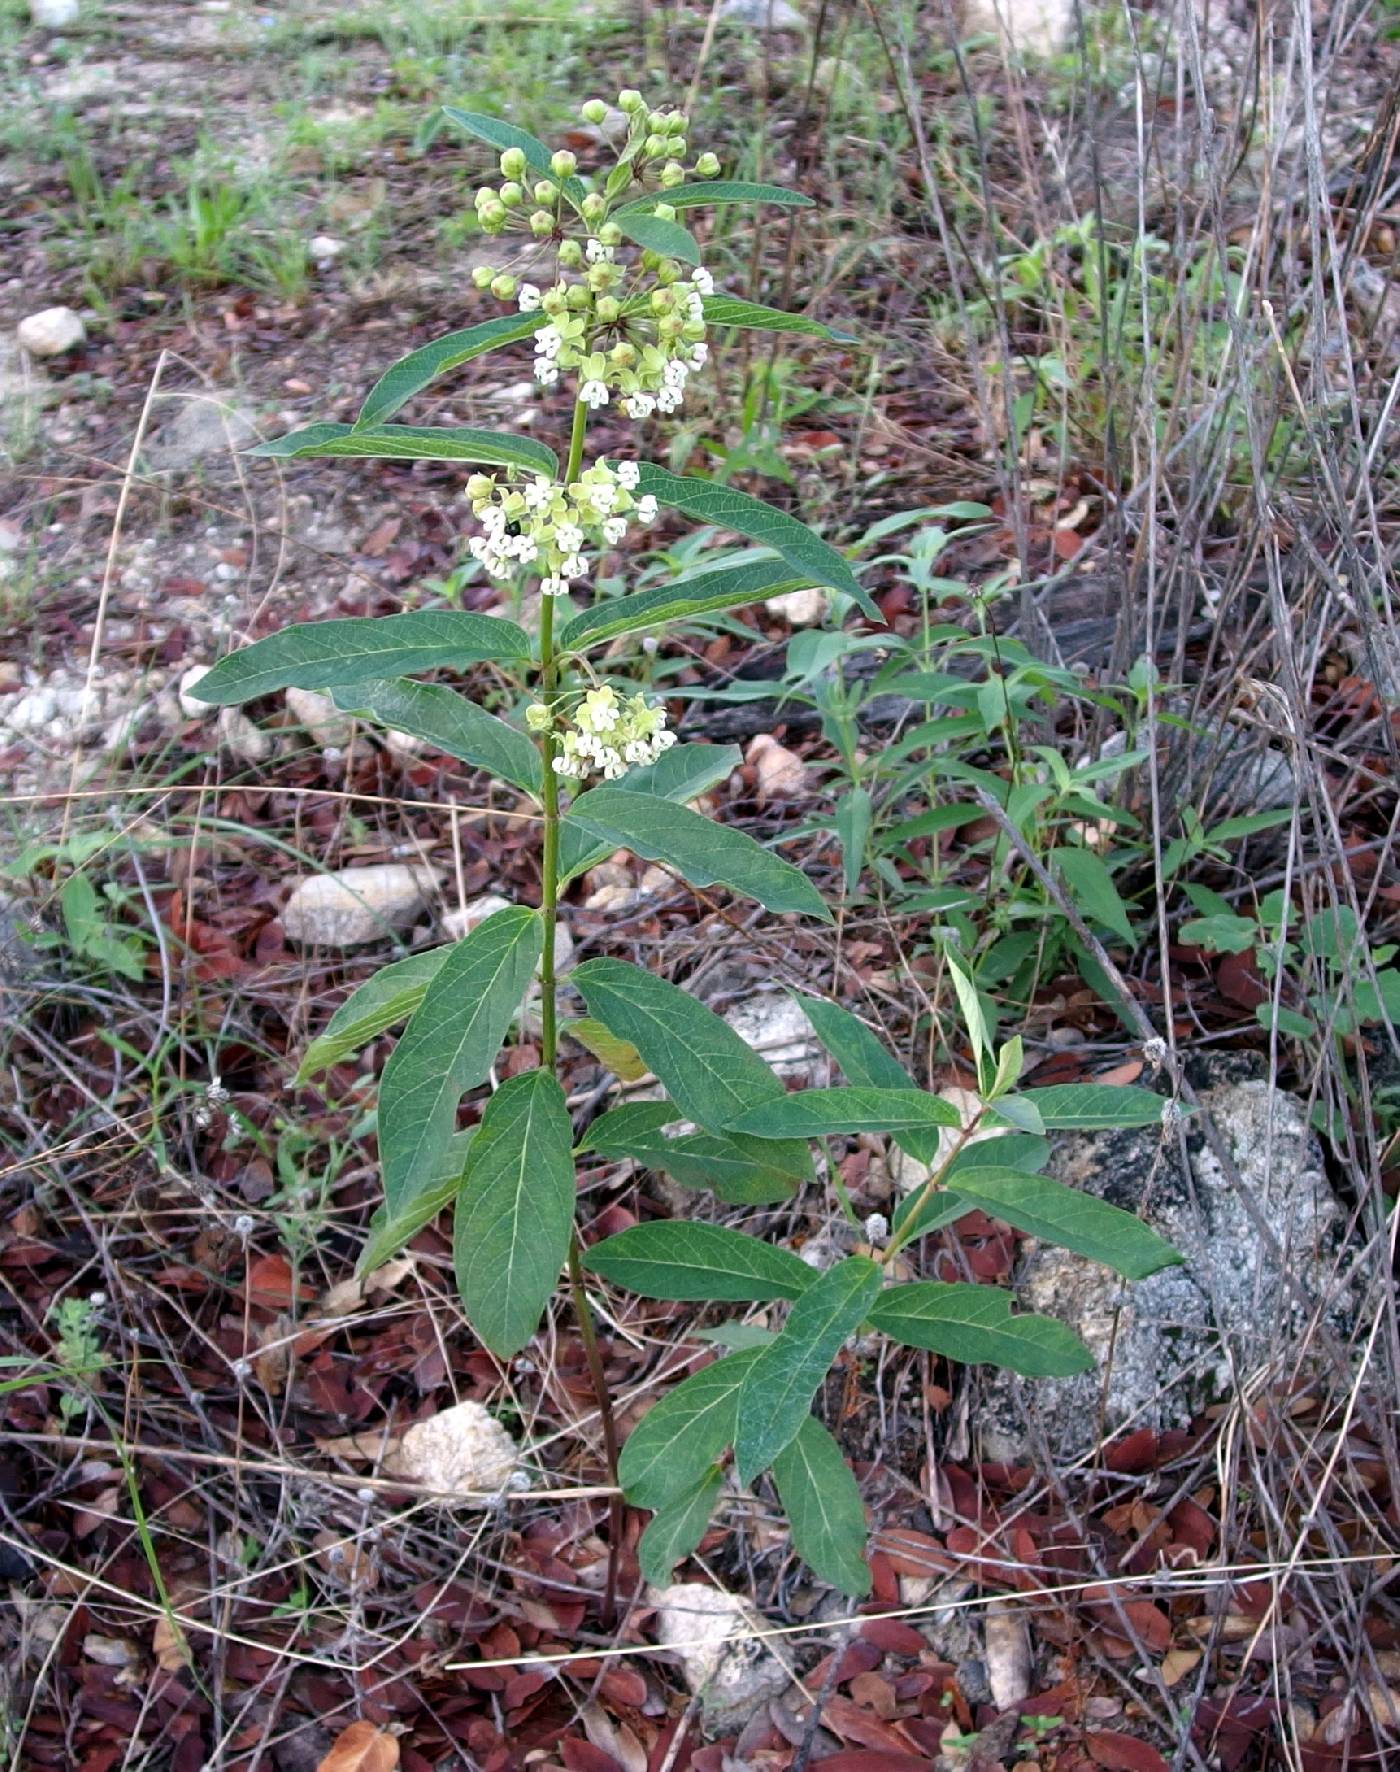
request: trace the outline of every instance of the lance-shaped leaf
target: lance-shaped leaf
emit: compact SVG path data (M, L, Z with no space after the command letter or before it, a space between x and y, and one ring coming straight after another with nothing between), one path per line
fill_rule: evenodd
M709 1131L724 1133L757 1163L803 1180L812 1174L810 1151L802 1140L737 1140L725 1128L742 1110L783 1097L783 1083L743 1039L718 1016L683 990L633 965L612 959L597 959L581 964L572 976L594 1016L636 1048L684 1117Z
M803 315L790 313L729 295L717 294L702 298L705 320L709 326L729 326L743 329L812 336L836 342L854 342L854 335L829 326Z
M1140 1219L1098 1198L1039 1175L1018 1169L972 1168L960 1172L954 1192L971 1205L1039 1239L1081 1254L1137 1281L1184 1258Z
M714 1466L658 1510L643 1532L638 1545L638 1560L643 1579L654 1588L667 1585L676 1565L696 1550L704 1536L723 1488L723 1471Z
M711 1188L722 1201L738 1204L766 1204L786 1199L794 1192L796 1178L754 1160L750 1149L741 1148L721 1135L695 1132L667 1137L662 1129L677 1119L677 1111L672 1104L647 1102L624 1105L600 1117L590 1127L579 1149L597 1151L600 1155L625 1158L667 1174L683 1186Z
M772 548L798 574L804 575L810 584L829 587L850 596L871 620L883 623L883 617L862 587L842 554L795 518L751 496L715 482L676 475L654 464L641 463L637 496L652 494L661 505L676 509L700 522L735 532L763 546Z
M313 425L257 446L249 454L280 459L324 457L370 459L456 461L492 466L518 468L554 478L558 472L556 453L542 443L508 434L461 427L423 427L390 425L362 426L326 422Z
M602 1023L589 1017L562 1021L560 1030L574 1039L624 1082L639 1082L647 1073L646 1065L634 1047L613 1035Z
M968 1214L969 1204L955 1193L957 1178L971 1170L986 1168L1013 1168L1035 1173L1048 1161L1050 1147L1047 1139L1020 1133L1007 1133L992 1139L966 1144L953 1160L945 1173L943 1186L932 1191L916 1185L899 1204L893 1217L893 1228L903 1242L951 1224Z
M388 964L355 989L346 1001L338 1007L324 1031L308 1047L294 1080L298 1085L357 1051L379 1034L407 1020L419 1006L430 983L453 950L450 943Z
M542 312L499 316L433 340L397 361L382 375L369 392L355 422L357 428L379 426L436 379L489 350L530 336L549 320Z
M457 1206L454 1237L454 1264L459 1291L472 1329L492 1352L503 1358L518 1352L533 1336L568 1252L575 1200L571 1121L561 1086L551 1072L539 1069L508 1079L487 1102L470 1153Z
M694 887L723 884L774 911L797 911L830 923L831 916L819 892L801 871L776 855L737 827L719 824L677 802L626 791L610 784L584 792L570 805L565 823L580 827L596 840L669 865Z
M550 150L533 135L501 119L451 106L443 106L443 116L454 125L500 151L516 148L523 154L527 164L536 177L558 185L576 209L585 195L583 183L574 175L561 179L552 168Z
M960 1283L918 1282L893 1286L882 1292L869 1313L871 1323L883 1333L904 1344L936 1353L962 1364L990 1364L1032 1377L1067 1376L1093 1368L1093 1355L1066 1326L1051 1318L1037 1315L1012 1315L1010 1293L992 1286Z
M637 209L624 209L616 212L611 218L624 235L644 248L692 266L699 266L701 258L699 245L688 230L676 223Z
M818 1138L836 1134L895 1133L961 1125L957 1109L937 1096L911 1089L850 1087L799 1091L745 1110L728 1123L727 1131L758 1138Z
M1131 948L1137 941L1126 906L1104 860L1088 848L1065 844L1055 847L1047 858L1053 871L1061 876L1077 909L1089 920L1101 923L1123 939Z
M742 753L733 745L679 744L664 752L654 764L630 770L614 786L624 791L645 794L678 802L690 801L729 776L742 761ZM617 845L593 838L580 827L565 824L561 827L559 876L561 886L605 858Z
M790 991L811 1024L822 1045L833 1058L852 1086L917 1090L918 1086L877 1037L855 1015L833 1002ZM937 1131L904 1131L897 1135L896 1142L912 1159L930 1166L935 1161L940 1143Z
M1088 1083L1031 1088L1022 1092L1023 1098L1034 1105L1046 1130L1079 1131L1161 1125L1168 1103L1163 1097L1140 1087Z
M865 1598L872 1586L870 1570L862 1554L866 1533L866 1515L857 1482L834 1437L812 1415L807 1415L791 1443L774 1459L772 1473L780 1501L789 1521L793 1548L820 1578L853 1598Z
M324 689L440 667L487 661L521 661L529 658L530 642L524 631L512 622L486 615L452 611L416 611L375 618L340 619L293 625L220 660L188 693L212 705L233 705L288 687Z
M681 184L671 188L633 198L611 211L613 219L630 212L650 209L660 202L677 209L714 204L752 202L767 203L790 207L811 207L814 200L804 194L771 184L729 180L716 180Z
M814 1283L814 1271L789 1251L717 1225L667 1222L634 1226L596 1244L584 1256L584 1266L612 1282L647 1297L671 1301L764 1302L780 1299L795 1299Z
M642 632L703 614L738 607L807 586L811 578L795 576L785 561L762 560L701 574L677 584L664 585L614 599L598 602L572 619L559 636L560 650L578 652L595 647L625 633Z
M853 1256L835 1265L813 1282L793 1304L781 1333L773 1343L760 1351L740 1386L737 1411L735 1453L739 1480L748 1485L793 1441L808 1415L814 1395L846 1339L866 1317L882 1286L882 1269L867 1257Z
M619 1481L630 1504L657 1509L693 1483L734 1441L738 1390L759 1349L737 1352L701 1369L667 1392L643 1416L626 1441L619 1462Z
M457 1106L462 1095L486 1079L543 951L543 924L537 912L510 906L485 919L454 947L434 977L385 1068L381 1085L378 1129L385 1196L394 1212L402 1211L412 1197L435 1178L454 1129Z
M445 684L421 684L406 678L372 680L333 688L332 694L337 707L423 740L433 748L494 775L537 797L543 791L540 752L527 736Z
M370 1220L368 1237L356 1267L357 1277L369 1273L393 1257L423 1228L456 1199L461 1186L471 1144L476 1135L476 1128L469 1128L453 1135L444 1157L440 1173L431 1185L415 1196L401 1213L392 1213L386 1204L381 1204Z

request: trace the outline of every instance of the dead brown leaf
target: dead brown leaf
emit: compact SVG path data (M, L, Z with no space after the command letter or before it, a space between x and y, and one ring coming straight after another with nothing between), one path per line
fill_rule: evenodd
M400 1762L401 1748L397 1738L364 1720L352 1724L339 1736L317 1768L317 1772L396 1772Z

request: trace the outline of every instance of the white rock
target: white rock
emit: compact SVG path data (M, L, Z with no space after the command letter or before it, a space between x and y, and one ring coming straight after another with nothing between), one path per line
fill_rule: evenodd
M239 761L256 766L266 761L272 750L272 742L239 707L225 707L219 710L217 728L220 743Z
M706 1725L714 1734L731 1734L742 1728L760 1705L781 1694L790 1683L788 1671L764 1641L751 1633L763 1627L763 1620L741 1596L701 1583L677 1583L648 1593L649 1602L657 1608L653 1627L658 1645L672 1647L689 1691L700 1697Z
M806 22L802 14L786 0L722 0L719 17L758 28L771 28L777 30L805 30Z
M305 945L348 947L375 943L413 923L440 877L438 870L422 865L389 863L347 868L334 873L310 876L297 883L281 915L286 939Z
M964 35L999 34L1009 46L1018 51L1041 55L1053 55L1070 40L1074 19L1073 0L968 0L963 19Z
M805 627L819 624L824 618L828 605L827 592L818 586L779 594L764 600L764 608L768 613L786 621L791 627Z
M886 1157L886 1167L892 1181L905 1192L911 1191L927 1182L934 1168L941 1167L951 1156L957 1144L958 1134L953 1128L939 1128L938 1145L933 1167L920 1162L891 1144ZM962 1127L966 1128L975 1120L982 1106L980 1098L973 1092L957 1086L952 1086L937 1092L940 1098L958 1110ZM1012 1128L988 1125L964 1140L963 1148L987 1139L1005 1135Z
M396 1446L384 1456L383 1471L440 1492L444 1499L454 1497L483 1506L504 1490L528 1487L528 1477L520 1468L519 1449L506 1428L478 1402L466 1400L408 1428Z
M784 992L772 992L754 996L728 1010L723 1019L780 1075L806 1073L818 1057L821 1049L798 1003Z
M4 723L13 731L24 733L37 733L58 717L58 700L53 690L45 688L35 688L16 698L5 712Z
M59 356L82 344L86 337L85 325L80 315L66 307L55 307L29 315L19 322L16 336L21 347L35 357L46 358Z
M285 692L286 707L296 723L306 728L316 743L324 747L343 747L350 742L353 726L352 718L337 708L331 697L316 691L290 687Z
M234 453L257 441L257 428L252 416L239 405L232 394L215 392L178 397L177 409L146 442L143 449L145 467L156 473L177 473L211 457ZM213 575L226 583L241 578L243 569L221 561L216 564Z
M187 719L201 719L213 716L218 711L214 705L197 699L192 692L200 681L208 674L212 667L205 664L195 664L188 667L180 676L177 693L180 710Z
M308 244L308 251L314 263L320 268L325 268L333 264L346 250L346 242L327 235L318 235L311 238Z
M442 920L443 929L449 940L460 941L486 918L512 906L512 901L496 894L488 894L446 912ZM573 937L565 923L561 920L555 923L555 976L561 975L571 963L574 951Z
M77 21L80 11L79 0L29 0L30 15L34 25L42 29L58 30L68 27Z
M805 791L806 772L803 760L768 734L759 734L751 741L744 760L755 768L760 803L798 797Z

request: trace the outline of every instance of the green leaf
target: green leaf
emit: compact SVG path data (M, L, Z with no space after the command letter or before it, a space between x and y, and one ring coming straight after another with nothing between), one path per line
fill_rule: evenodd
M707 613L734 608L792 590L805 588L811 580L794 574L783 560L764 560L701 574L677 584L669 584L597 603L568 622L558 639L561 651L577 652L600 645L624 633L641 632Z
M705 1534L723 1487L723 1471L715 1466L707 1471L691 1486L659 1509L642 1533L638 1546L639 1565L643 1580L656 1588L668 1584L674 1568L697 1548Z
M442 106L442 114L451 123L500 151L515 148L523 154L527 164L536 177L558 185L576 209L582 201L584 194L583 184L575 175L561 180L554 172L551 163L551 151L533 135L501 119L451 106Z
M1256 1004L1255 1013L1256 1022L1267 1031L1277 1029L1291 1038L1307 1040L1317 1036L1317 1026L1310 1018L1284 1005L1279 1005L1276 1010L1272 1002Z
M977 1072L985 1087L986 1060L990 1050L991 1040L978 989L970 974L956 955L949 949L945 949L944 957L953 981L964 1023L972 1049Z
M583 1266L613 1283L646 1297L673 1301L756 1302L798 1298L815 1280L814 1272L792 1252L718 1225L667 1222L635 1226L609 1237L587 1251Z
M853 342L854 335L829 326L803 315L790 313L728 295L713 295L702 299L706 324L715 327L729 326L745 329L812 336L835 342Z
M1093 1356L1070 1330L1054 1319L1031 1314L1012 1316L1012 1294L992 1286L959 1283L919 1282L894 1286L883 1291L870 1312L870 1322L883 1333L904 1344L934 1352L962 1364L989 1364L1032 1377L1069 1375L1093 1368Z
M844 885L848 895L854 893L859 885L873 816L873 801L867 789L856 787L838 797L834 812L834 823L842 851Z
M381 1204L370 1219L368 1238L356 1266L356 1275L362 1277L391 1259L426 1225L455 1200L460 1189L469 1151L477 1129L473 1127L454 1134L445 1153L440 1173L432 1184L414 1197L402 1212L392 1213L386 1204Z
M325 689L445 666L457 667L480 661L526 661L530 656L530 640L515 623L486 615L452 611L416 611L375 618L340 619L293 625L222 659L189 691L196 699L214 705L234 705L284 688Z
M367 717L391 728L417 737L447 755L485 770L538 798L543 790L540 754L528 737L445 684L420 684L404 677L337 686L331 691L334 702L342 711Z
M578 1148L635 1161L650 1169L664 1172L683 1186L711 1188L721 1200L738 1204L765 1204L785 1200L795 1191L796 1178L777 1168L755 1161L751 1153L718 1134L692 1133L668 1137L660 1130L677 1119L677 1111L671 1103L630 1103L601 1116L590 1128Z
M988 1215L1047 1242L1074 1251L1132 1279L1142 1279L1161 1268L1180 1263L1183 1259L1167 1242L1135 1216L1096 1197L1047 1178L1017 1169L972 1168L961 1173L953 1192Z
M647 859L666 863L697 888L721 883L776 912L797 911L826 922L833 920L820 894L803 873L736 827L720 824L674 801L629 791L611 784L588 790L571 803L564 823L580 827L598 842L628 849Z
M648 1073L645 1064L633 1046L616 1038L602 1023L590 1018L577 1018L561 1023L561 1029L581 1045L624 1082L638 1082Z
M644 248L691 266L699 266L701 259L700 248L693 235L680 225L640 210L623 208L617 211L610 217L625 236Z
M1160 1125L1168 1103L1163 1097L1140 1087L1088 1083L1042 1087L1024 1091L1022 1096L1037 1108L1045 1129L1075 1131Z
M613 786L621 790L681 802L692 800L729 776L742 763L742 753L733 745L679 744L664 752L654 764L631 770ZM564 824L560 830L560 887L611 854L616 845L595 840L580 828Z
M794 1440L809 1412L813 1396L846 1339L867 1315L882 1286L882 1268L866 1257L854 1256L840 1262L812 1282L793 1304L779 1338L758 1354L740 1386L735 1437L736 1468L741 1482L748 1485Z
M541 957L544 925L536 912L510 906L485 919L453 948L434 976L385 1068L381 1085L378 1128L385 1198L396 1213L436 1176L451 1137L461 1095L485 1081Z
M753 1323L732 1319L718 1324L704 1326L688 1331L688 1339L714 1344L737 1351L755 1351L769 1344L775 1337L775 1332Z
M416 1010L433 978L453 950L450 944L415 954L386 965L354 990L349 998L335 1010L325 1030L308 1046L294 1080L297 1086L357 1051L382 1032L409 1018Z
M813 199L797 192L771 184L726 180L715 180L683 184L634 198L611 211L612 218L634 211L649 209L659 202L680 209L715 203L761 202L791 207L813 207Z
M357 426L335 423L319 423L257 446L249 455L282 459L323 457L369 459L460 461L493 466L516 467L555 478L559 469L556 454L541 442L508 434L461 427Z
M988 1107L984 1122L989 1126L1003 1125L1031 1135L1040 1136L1046 1129L1037 1105L1023 1094L1007 1094L991 1102Z
M941 1186L929 1193L922 1185L911 1190L898 1205L893 1216L893 1228L902 1243L945 1227L968 1214L969 1207L955 1192L958 1177L968 1170L991 1167L1023 1169L1034 1174L1048 1161L1050 1146L1046 1139L1013 1132L966 1145L950 1163Z
M618 1479L630 1504L655 1510L685 1491L734 1440L738 1387L761 1349L743 1351L711 1363L669 1390L645 1413L624 1444L619 1462Z
M702 479L675 475L654 464L642 463L636 496L653 495L662 506L677 509L699 522L735 532L763 546L770 547L811 584L831 588L851 597L871 620L884 622L877 608L861 586L843 555L795 518L733 488Z
M363 403L355 423L357 427L373 428L383 423L434 380L487 351L529 336L549 321L547 315L536 313L503 315L433 340L397 361L375 383Z
M783 1083L750 1046L718 1016L683 990L635 966L614 959L596 959L577 967L572 978L594 1015L616 1035L635 1046L685 1118L710 1131L724 1133L759 1164L803 1180L812 1175L811 1156L804 1142L734 1140L725 1123L746 1109L783 1096Z
M1104 861L1090 849L1063 845L1052 850L1049 859L1052 869L1060 875L1076 908L1087 921L1101 924L1122 938L1130 948L1136 944L1136 937L1125 905Z
M782 1507L788 1518L794 1550L820 1578L854 1599L864 1598L871 1590L871 1573L862 1553L867 1530L865 1509L856 1480L833 1436L810 1414L802 1422L794 1439L774 1460L772 1473Z
M856 1016L835 1003L790 992L796 998L826 1051L833 1057L850 1084L862 1087L917 1090L918 1086L876 1036ZM929 1165L935 1161L940 1143L937 1131L921 1132L901 1131L896 1144L916 1161Z
M731 1120L726 1130L758 1138L819 1138L835 1134L890 1133L941 1127L957 1128L961 1123L957 1108L938 1097L915 1089L850 1087L799 1091L746 1109Z
M1208 916L1183 923L1178 933L1179 940L1186 945L1202 948L1212 952L1240 953L1263 941L1263 932L1256 920L1228 913Z
M503 1359L519 1351L533 1337L568 1252L575 1201L571 1121L561 1086L551 1072L539 1069L506 1080L486 1104L469 1157L455 1217L454 1262L458 1287L471 1327L488 1349Z

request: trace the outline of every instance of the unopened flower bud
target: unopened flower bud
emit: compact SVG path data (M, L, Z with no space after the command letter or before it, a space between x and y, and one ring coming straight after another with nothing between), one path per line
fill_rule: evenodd
M558 196L557 188L552 182L545 180L538 180L533 187L533 195L536 202L542 204L549 204L555 202Z
M530 226L532 233L541 238L546 237L553 231L553 217L545 210L535 210L530 217Z
M510 180L517 180L523 177L528 166L524 152L518 147L509 147L501 153L499 162L502 176Z
M686 138L682 135L673 135L670 139L668 145L668 151L677 156L683 156L687 153L688 144Z
M477 289L484 290L488 288L497 273L491 266L476 266L472 272L472 282Z
M705 152L699 156L695 164L694 170L697 176L704 178L711 178L717 176L720 170L720 163L716 155L711 152Z
M578 241L573 239L567 239L561 242L558 251L559 264L568 268L576 268L583 263L583 251Z
M604 224L597 234L601 244L608 247L616 247L621 244L623 237L621 228L616 223L610 222Z
M517 181L507 181L501 186L499 194L499 201L509 209L518 208L523 201L525 193L523 188Z
M498 199L483 207L480 218L483 229L489 233L497 233L503 229L508 219L508 213L504 205Z
M484 474L477 473L469 476L466 485L467 496L474 500L487 498L491 496L494 490L494 481L492 477Z
M499 300L509 300L514 297L517 286L517 279L509 273L502 272L493 279L490 285L490 293Z
M668 286L680 280L681 274L680 267L672 260L663 260L657 267L656 275L659 283L663 286Z
M619 109L623 112L630 115L646 107L641 93L634 89L625 89L619 93L617 103Z
M629 341L623 340L613 346L609 354L611 362L619 368L629 368L637 360L637 350Z
M672 111L667 120L666 133L676 136L684 135L687 127L688 120L685 115L677 111Z
M566 295L566 304L569 309L576 312L585 310L591 305L591 292L585 284L570 285Z
M653 290L649 299L649 305L653 314L660 316L669 313L675 305L675 296L668 289L662 288Z
M670 160L664 165L659 176L662 188L672 188L684 182L685 178L685 169L678 161Z
M551 169L557 177L562 178L570 177L575 173L577 165L576 156L568 150L560 149L552 154L550 162Z
M581 206L581 212L585 220L591 223L602 219L606 212L607 206L606 199L601 193L592 192L585 197Z
M607 105L600 99L590 99L584 103L581 109L581 114L584 120L591 124L598 125L604 122L607 116Z
M547 729L551 722L551 715L548 707L539 703L535 703L527 707L525 716L527 728L534 732L541 732Z
M608 295L601 295L595 304L595 317L602 324L612 324L620 317L621 307L619 302L615 297Z
M650 159L664 158L670 151L670 141L662 135L653 133L646 137L643 148L643 157Z
M674 339L679 337L684 330L685 322L682 316L673 313L663 316L658 322L658 332L663 337Z
M653 213L656 218L668 221L674 221L676 214L675 206L669 204L659 203L654 206Z
M647 120L649 130L655 134L667 134L670 119L666 113L659 111L651 111Z

